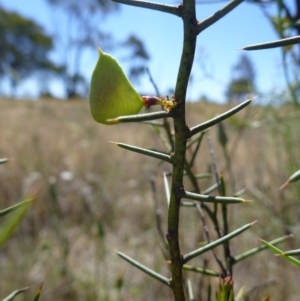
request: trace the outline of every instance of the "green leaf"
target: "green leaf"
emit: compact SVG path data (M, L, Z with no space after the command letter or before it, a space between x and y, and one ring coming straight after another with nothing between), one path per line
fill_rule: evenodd
M42 284L36 293L33 299L33 301L38 301L41 293L43 284Z
M223 279L219 278L219 281L218 290L216 294L216 300L219 301L232 301L234 300L233 283L231 276L227 276L227 277Z
M15 211L5 223L1 226L0 231L0 246L5 243L15 230L18 225L22 220L26 213L29 207L34 199L32 199L26 203L22 206L15 210Z
M8 296L4 299L1 301L10 301L14 299L17 295L23 292L28 290L29 288L30 287L27 287L23 288L16 290L13 292Z
M99 58L93 73L91 81L89 99L91 112L93 117L97 122L105 124L114 124L114 122L109 122L108 119L113 119L125 115L133 115L138 113L144 105L144 103L141 97L133 87L127 78L121 67L113 57L105 53L98 47L99 54Z
M23 206L25 206L32 202L31 198L30 200L26 200L16 204L17 205L14 205L10 207L6 208L2 210L0 210L0 217L4 216L9 213L14 211Z

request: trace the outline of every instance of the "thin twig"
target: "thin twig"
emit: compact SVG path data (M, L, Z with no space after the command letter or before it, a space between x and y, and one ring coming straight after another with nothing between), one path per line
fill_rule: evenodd
M211 157L213 166L213 170L216 180L219 195L221 195L220 185L219 178L216 165L216 160L214 154L210 137L209 133L207 136L207 138ZM219 238L222 236L221 234L219 225L217 217L218 205L216 202L214 205L214 216L213 220L215 227L215 229L217 233Z
M187 160L186 158L185 162L185 166L186 172L194 188L194 191L197 193L201 193L201 191L196 178L194 173L193 172L191 168L191 166Z
M222 195L221 192L220 183L219 174L218 172L216 159L214 151L212 144L211 138L209 132L207 136L207 137L209 148L211 158L212 162L214 175L216 180L216 182L218 185L218 191L220 196Z
M199 137L197 139L197 144L195 149L192 155L192 157L189 163L190 167L192 168L193 165L197 154L200 147L200 145L202 141L202 139L204 135L206 132L207 131L202 131L204 132L201 132Z
M145 8L154 10L158 11L172 14L177 16L180 17L180 11L179 7L167 5L159 3L145 1L133 0L112 0L112 1L128 5L133 6Z
M194 202L200 214L200 218L203 226L204 233L206 237L207 242L210 243L211 241L209 232L208 227L205 222L205 218L200 204L195 202ZM226 275L227 275L227 273L226 269L219 258L218 257L213 248L212 250L211 250L215 259L219 265L221 269L223 274Z
M153 86L157 96L161 96L160 95L158 87L155 82L152 76L148 67L144 68L146 69L146 72L149 78L149 79Z
M245 301L249 301L250 300L250 296L253 296L254 292L260 290L264 289L270 286L276 285L277 281L274 279L269 279L271 280L266 280L266 281L257 285L256 285L247 292L244 295L244 299Z
M216 157L215 156L214 151L209 133L207 137L208 138L208 142L214 171L215 177L218 184L218 191L220 196L224 196L225 197L222 192L219 174L217 167ZM223 245L224 253L226 259L227 265L227 274L232 275L232 270L231 257L230 252L229 241L225 241ZM229 233L228 229L227 212L227 207L226 203L221 205L222 210L223 226L223 235L227 235ZM217 212L217 208L215 207L216 208L215 213ZM215 216L216 218L217 220L217 216ZM217 206L217 204L214 205ZM218 231L220 231L219 228Z
M197 34L198 34L218 21L223 17L233 10L236 7L244 1L245 0L233 0L227 4L221 9L215 13L211 16L206 19L195 26L195 30Z

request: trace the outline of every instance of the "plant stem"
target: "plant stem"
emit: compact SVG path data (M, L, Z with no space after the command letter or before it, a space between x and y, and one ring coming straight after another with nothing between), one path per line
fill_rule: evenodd
M197 23L195 11L195 0L184 0L182 7L182 16L184 27L184 39L183 48L176 86L175 91L175 99L178 103L178 105L174 110L175 144L175 149L173 161L173 174L171 188L171 193L168 216L168 231L167 238L169 245L172 275L171 286L176 301L185 301L184 290L182 278L182 256L180 251L178 230L179 226L179 219L180 203L183 187L183 176L185 163L186 143L189 136L189 129L186 124L185 117L185 104L187 87L194 58L196 43L196 35L191 28Z
M218 21L233 10L234 9L245 0L233 0L228 3L222 8L211 16L201 22L196 26L196 30L198 34L205 29L209 27Z
M112 1L129 5L139 7L150 9L158 11L172 14L178 16L180 16L180 10L178 7L174 6L167 5L160 3L151 2L147 1L131 0L112 0Z

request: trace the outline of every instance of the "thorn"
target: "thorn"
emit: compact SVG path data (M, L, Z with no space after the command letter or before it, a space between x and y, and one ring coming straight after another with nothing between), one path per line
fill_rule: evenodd
M289 181L285 182L279 189L280 190L282 190L287 187L290 183Z
M38 291L40 294L42 290L42 288L44 283L42 283L39 288Z

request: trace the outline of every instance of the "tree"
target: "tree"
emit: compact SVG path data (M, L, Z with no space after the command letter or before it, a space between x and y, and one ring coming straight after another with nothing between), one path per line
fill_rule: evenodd
M65 65L62 76L66 97L70 98L79 94L86 94L87 87L81 69L83 56L86 50L95 48L99 43L103 49L112 44L112 37L101 30L101 22L107 14L118 9L118 4L108 0L88 0L84 1L70 0L66 1L52 0L46 0L52 9L53 15L53 20L56 27L55 38L57 54L59 53L61 63Z
M131 35L120 45L127 48L130 48L131 52L126 58L126 59L130 60L131 64L130 70L129 73L129 78L134 82L138 82L140 78L140 76L146 72L146 64L150 58L150 57L145 47L143 42L136 36L135 35Z
M0 62L0 78L9 78L12 87L14 90L19 82L37 72L57 72L61 69L53 63L49 58L49 53L53 47L53 39L45 33L43 28L33 21L22 16L14 12L10 12L0 7L0 39L1 43L0 52L1 61Z
M240 102L244 100L247 95L254 93L256 89L255 86L255 72L253 64L248 56L244 54L242 54L239 59L235 66L233 66L232 74L232 78L228 85L228 87L225 93L228 102L232 101L236 101Z

